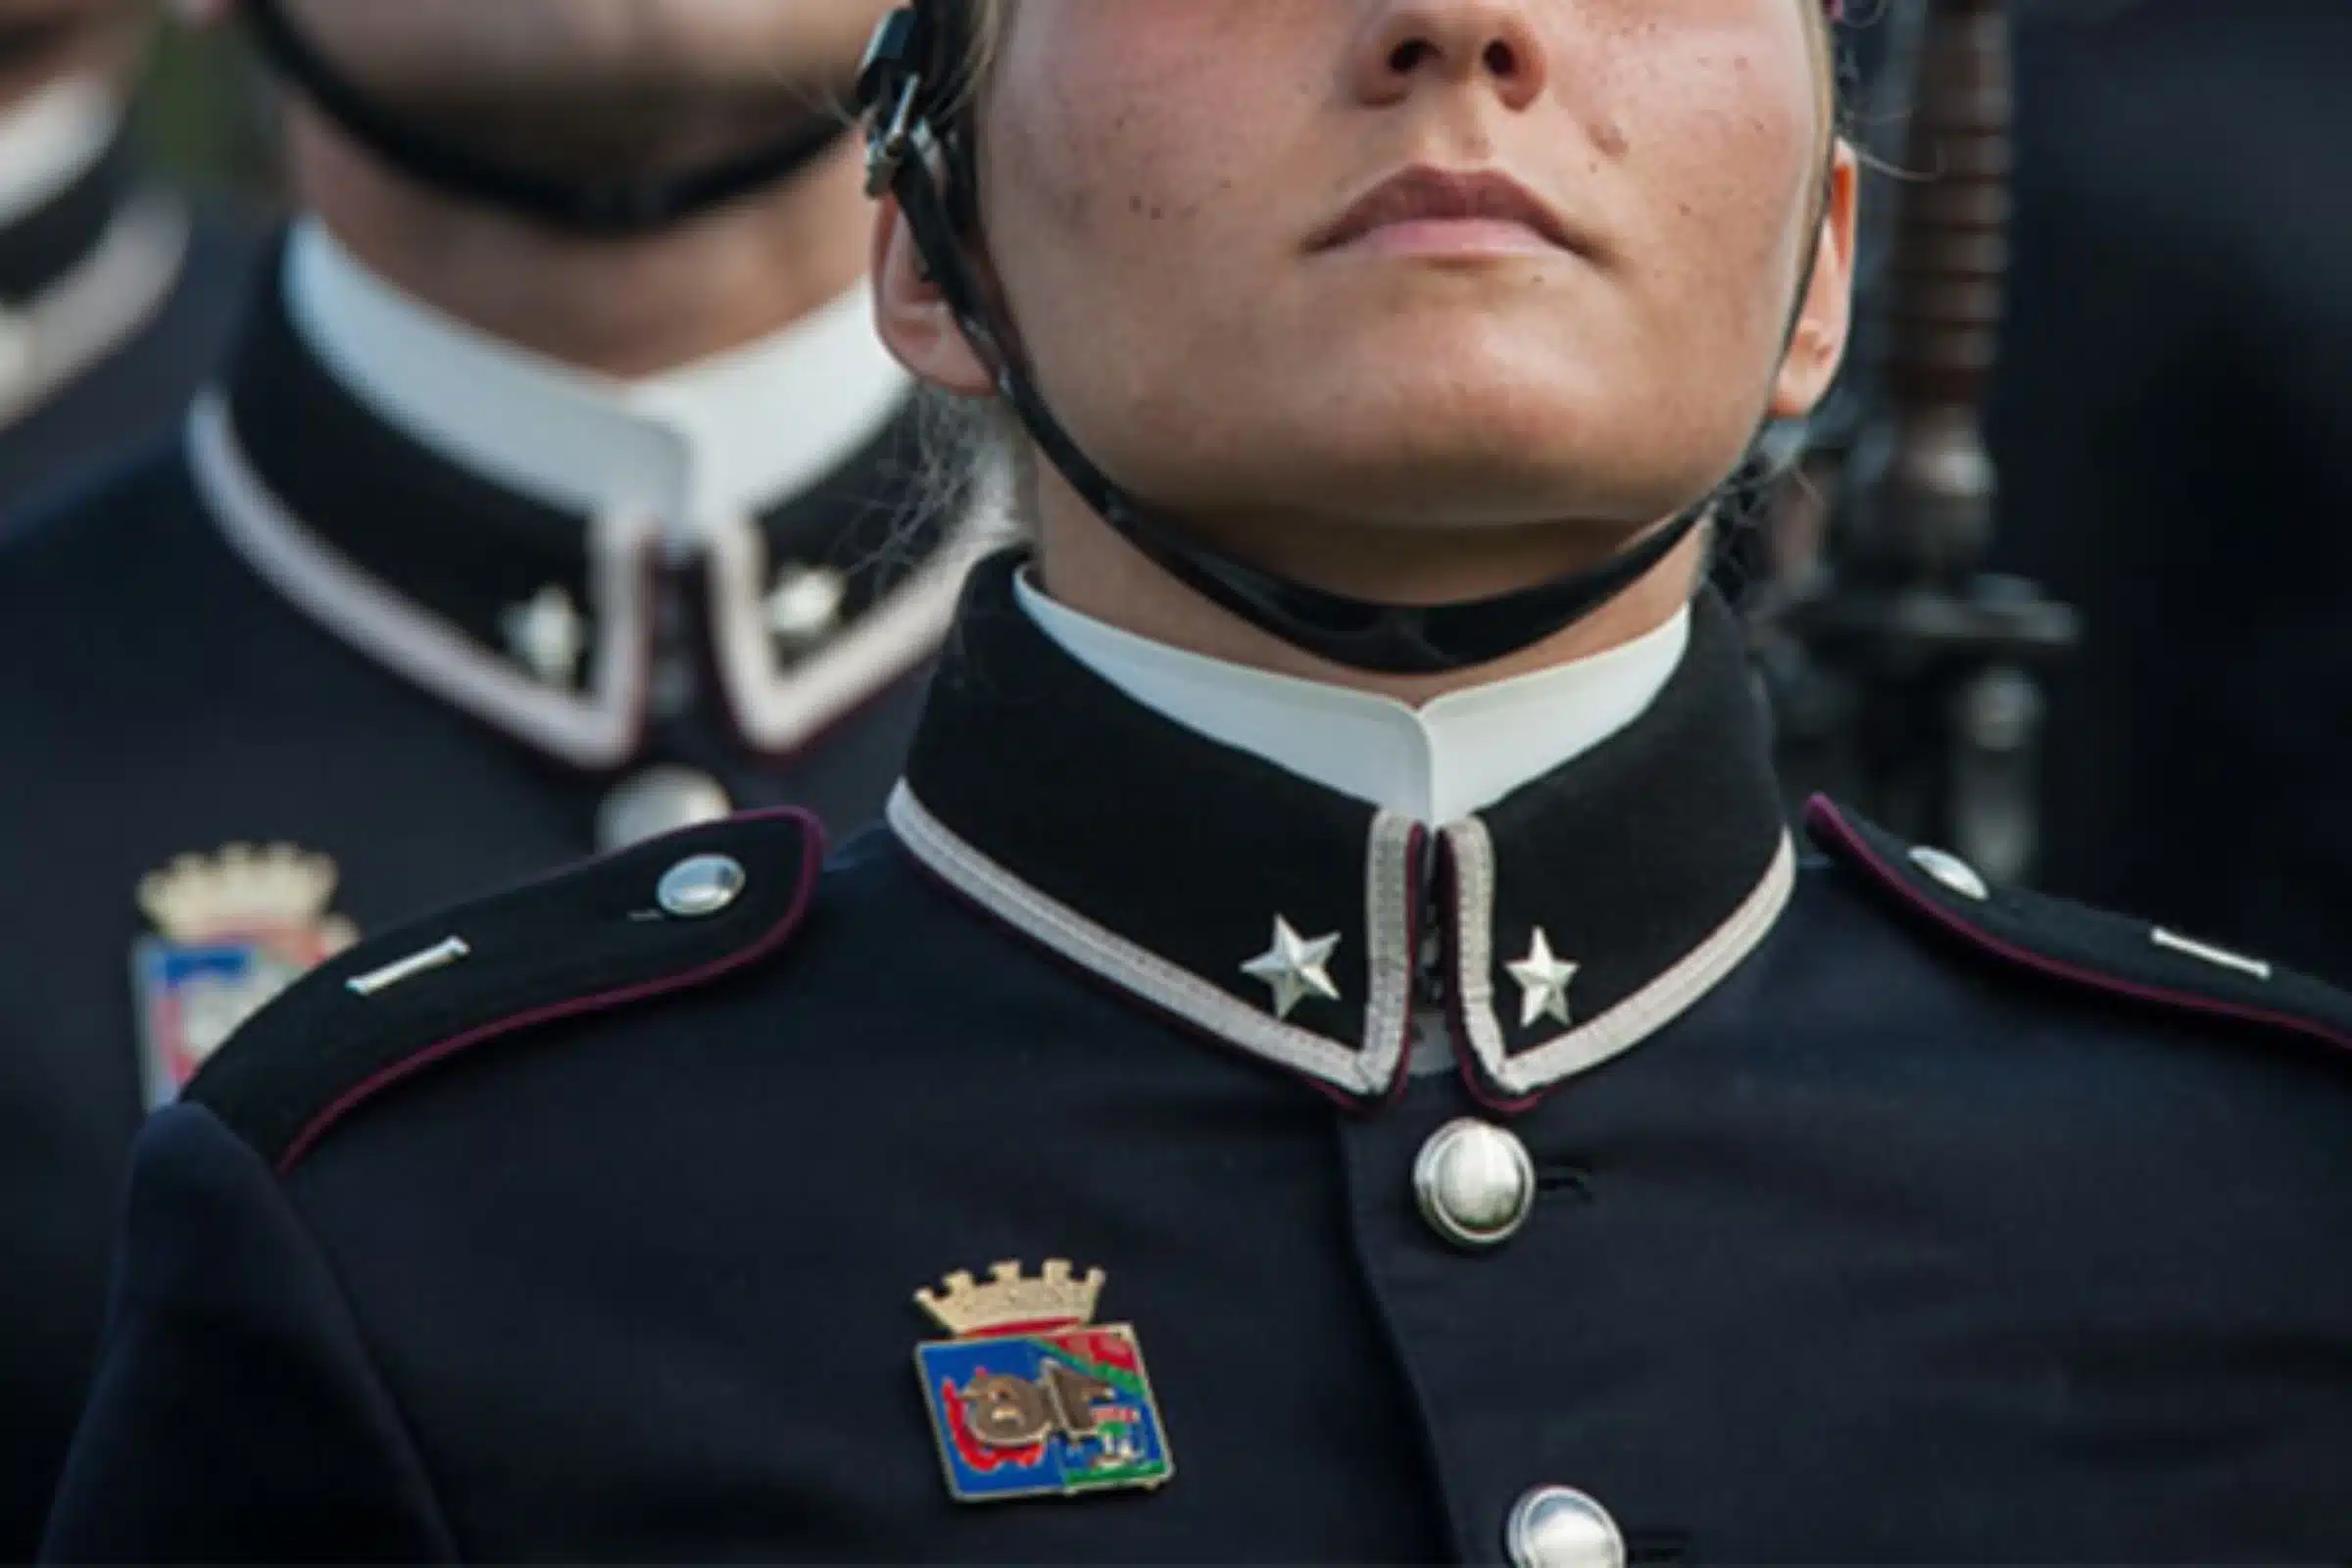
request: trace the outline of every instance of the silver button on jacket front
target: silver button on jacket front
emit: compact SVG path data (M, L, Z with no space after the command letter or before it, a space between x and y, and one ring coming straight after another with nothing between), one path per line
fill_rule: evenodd
M1532 1208L1536 1193L1536 1173L1527 1149L1515 1135L1482 1121L1466 1118L1449 1124L1431 1137L1416 1161L1412 1179L1422 1217L1446 1241L1464 1249L1479 1250L1501 1245L1521 1228Z
M1588 1494L1563 1486L1544 1486L1527 1493L1512 1510L1505 1528L1505 1545L1509 1560L1517 1568L1624 1568L1628 1557L1622 1533L1605 1508Z

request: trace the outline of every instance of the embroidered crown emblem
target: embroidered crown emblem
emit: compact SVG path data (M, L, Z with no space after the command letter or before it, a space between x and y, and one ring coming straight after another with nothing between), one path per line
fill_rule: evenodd
M331 929L345 923L327 914L338 879L333 859L283 843L262 847L235 843L213 855L186 854L142 879L137 892L138 905L157 929L175 942L189 943L290 926L315 926L330 931L328 946L340 945Z
M1070 1496L1162 1486L1174 1472L1167 1438L1132 1326L1092 1322L1106 1276L1100 1267L1078 1276L1068 1261L1054 1259L1030 1278L1015 1261L995 1263L985 1284L963 1270L945 1276L943 1291L917 1290L915 1302L956 1338L916 1347L915 1360L950 1492L958 1501L976 1503L1051 1495Z
M134 942L132 970L149 1105L168 1103L243 1022L312 968L358 943L357 926L329 908L339 878L332 858L279 843L228 845L212 854L185 854L140 880L135 901L155 929Z
M994 1263L988 1283L978 1283L968 1271L957 1271L943 1278L944 1294L921 1289L914 1297L919 1305L948 1332L960 1338L1000 1333L1013 1329L1034 1330L1091 1322L1106 1277L1100 1267L1078 1277L1067 1259L1048 1259L1038 1277L1026 1277L1017 1261Z

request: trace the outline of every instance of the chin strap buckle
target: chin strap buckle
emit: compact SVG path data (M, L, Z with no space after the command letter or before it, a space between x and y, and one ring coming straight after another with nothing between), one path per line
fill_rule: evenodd
M858 78L858 103L872 119L868 138L866 191L869 197L878 198L893 188L908 158L914 155L924 78L921 18L912 6L892 12L880 24L870 42Z
M868 144L865 191L869 198L878 199L895 187L901 171L914 150L914 113L920 89L920 80L910 77L902 84L887 120L878 120Z

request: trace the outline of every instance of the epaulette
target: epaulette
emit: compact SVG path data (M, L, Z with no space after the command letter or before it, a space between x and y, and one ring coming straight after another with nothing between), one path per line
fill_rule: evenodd
M776 951L792 937L810 904L824 857L822 830L810 815L789 810L738 817L689 829L469 904L363 943L308 974L245 1024L196 1075L183 1098L212 1111L283 1175L329 1131L382 1093L460 1054L560 1019L617 1008L710 983Z
M2009 967L2134 1006L2288 1035L2352 1052L2352 997L2311 976L2162 927L2034 892L1990 883L1966 862L1940 850L1909 844L1825 799L1816 798L1807 808L1806 825L1813 842L1924 928Z

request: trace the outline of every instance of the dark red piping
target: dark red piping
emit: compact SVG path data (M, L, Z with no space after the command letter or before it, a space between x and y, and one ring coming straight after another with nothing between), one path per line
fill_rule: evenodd
M800 880L785 913L753 944L715 961L679 974L544 1006L480 1026L406 1057L368 1077L331 1102L309 1121L277 1161L276 1172L282 1179L334 1126L368 1100L429 1067L483 1042L564 1018L608 1010L703 985L756 962L784 946L805 918L825 860L823 828L814 816L796 808L744 814L735 821L798 819L803 826L805 850Z
M1807 805L1806 823L1813 835L1834 839L1912 906L1979 948L2022 967L2061 981L2144 1004L2280 1030L2339 1049L2352 1051L2352 1038L2324 1024L2296 1015L2146 985L2074 964L2008 943L1960 917L1915 888L1906 876L1880 856L1826 797L1816 797Z

